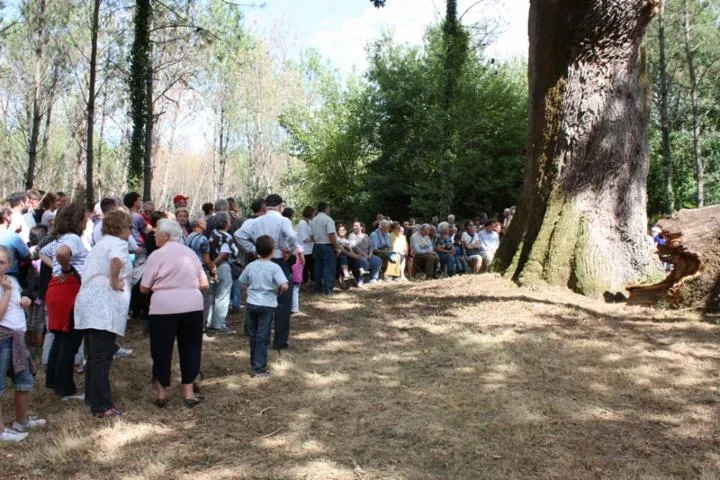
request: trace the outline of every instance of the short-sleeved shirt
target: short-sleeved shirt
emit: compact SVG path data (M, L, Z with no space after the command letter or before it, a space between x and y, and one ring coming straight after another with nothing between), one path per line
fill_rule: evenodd
M60 245L66 245L71 251L70 265L74 268L81 277L83 275L85 263L89 252L81 238L77 235L72 233L64 234L58 239L45 246L41 251L41 253L51 258L53 266L53 276L61 275L62 267L57 261L56 256L56 251Z
M389 233L383 233L379 228L371 233L370 238L373 248L378 250L382 250L387 249L391 247L391 242Z
M141 247L144 246L144 239L143 235L147 224L143 216L136 212L132 212L131 215L132 220L131 227L131 232L134 239L137 245Z
M333 219L323 212L320 212L311 220L310 225L311 234L315 244L330 244L330 235L335 234L335 223Z
M480 250L483 252L495 252L499 247L500 241L498 233L493 231L489 231L484 229L478 233L478 237L480 241Z
M349 242L351 247L362 253L367 256L371 256L373 252L373 246L370 239L368 235L364 233L356 234L353 231L348 237Z
M298 223L297 229L298 241L302 243L304 252L311 254L314 244L314 243L310 237L312 235L310 227L310 222L304 218Z
M19 273L19 269L18 260L26 257L30 255L30 251L27 246L22 240L19 235L11 231L0 232L0 244L10 250L12 264L7 271L8 274L15 274Z
M208 238L204 234L193 232L188 236L186 240L186 244L197 256L201 263L204 261L204 254L209 253L210 247Z
M29 228L24 218L23 214L13 211L11 216L11 220L8 229L11 232L19 233L18 234L25 243L29 243Z
M8 276L8 278L12 284L12 290L7 310L5 314L0 321L0 326L8 328L12 330L27 331L25 312L20 304L21 296L21 288L17 280L12 276ZM0 292L4 293L4 289L0 286Z
M454 247L453 239L452 236L444 236L437 234L433 240L434 247L437 249L439 248L445 250L452 250Z
M155 251L148 257L141 282L141 286L152 290L150 309L149 314L154 315L161 315L194 312L203 310L203 298L200 288L201 280L206 279L201 263L195 253L188 247L177 241L169 241L161 248Z
M478 250L480 247L480 240L477 233L470 235L466 230L461 237L463 246L468 250Z
M103 220L99 220L95 226L94 226L91 245L93 246L100 242L103 237L102 229L103 225ZM137 244L132 236L130 236L127 241L128 247L129 252L135 252L138 248Z
M434 251L432 239L428 236L423 236L418 233L411 237L411 245L414 253L419 254L428 254Z
M248 295L247 300L248 304L259 306L273 307L277 307L277 296L278 288L283 284L288 282L287 278L280 267L272 261L260 259L249 264L243 271L239 279L241 283L248 286Z

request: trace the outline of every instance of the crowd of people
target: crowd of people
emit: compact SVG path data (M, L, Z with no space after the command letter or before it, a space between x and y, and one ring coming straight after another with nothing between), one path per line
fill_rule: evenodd
M506 209L502 219L479 216L459 226L454 215L421 224L412 219L399 223L379 213L368 230L360 219L348 225L334 222L328 202L303 208L298 225L293 224L295 213L277 193L254 201L247 217L242 215L232 197L203 205L201 214L194 216L184 195L174 196L172 212L160 211L133 191L120 198L103 198L91 212L79 203L72 203L63 192L14 192L0 210L0 396L4 393L6 376L15 386L15 422L6 424L0 407L0 441L21 442L31 429L44 425L46 420L29 415L29 392L33 389L35 368L30 350L35 350L45 366L46 386L62 401L83 400L94 416L102 418L123 415L113 400L110 377L112 359L133 353L119 346L116 339L125 335L129 318L140 320L149 338L156 406L162 408L169 404L173 347L177 340L184 406L191 408L202 401L197 381L201 370L202 343L208 336L237 334L228 320L230 313L244 311L243 334L249 337L250 373L254 378L268 377L268 348L280 351L289 348L291 316L300 311L300 290L312 290L317 294L332 295L336 288L362 287L382 281L404 281L487 271L515 209ZM84 371L84 393L80 393L73 377L80 371Z

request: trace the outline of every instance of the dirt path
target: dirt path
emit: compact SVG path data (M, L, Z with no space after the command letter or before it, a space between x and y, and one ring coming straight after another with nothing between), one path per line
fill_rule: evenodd
M150 363L147 342L135 326L125 345L135 348L135 357L116 361L112 372L117 403L127 414L120 420L93 420L82 406L59 404L41 387L33 397L34 409L52 423L44 432L35 433L21 446L2 447L3 469L9 464L11 478L137 479L228 479L232 478L309 479L654 478L720 478L720 441L717 416L720 327L671 314L599 303L558 290L530 291L489 275L421 283L385 285L324 299L304 297L304 314L294 319L293 348L287 353L271 355L272 379L252 381L247 374L248 350L244 337L221 338L204 344L203 362L205 403L191 411L182 409L178 387L167 410L159 410L151 404Z

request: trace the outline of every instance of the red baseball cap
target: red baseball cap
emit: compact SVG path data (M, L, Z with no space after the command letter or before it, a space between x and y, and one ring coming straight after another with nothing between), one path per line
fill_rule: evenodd
M177 194L173 199L173 204L180 203L178 202L190 200L189 199L189 197L183 196L185 195Z

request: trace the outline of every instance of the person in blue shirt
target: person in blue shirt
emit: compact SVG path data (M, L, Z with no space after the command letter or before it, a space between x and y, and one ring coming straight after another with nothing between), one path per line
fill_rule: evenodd
M247 265L239 279L243 288L247 289L247 325L250 337L250 361L253 377L265 377L269 376L267 369L268 346L270 342L270 333L273 320L278 304L278 296L286 292L290 286L285 274L280 266L272 261L275 244L274 240L269 235L262 235L256 241L255 248L259 259Z
M23 261L30 262L30 250L17 233L8 230L7 225L5 224L0 225L0 246L4 246L10 251L11 255L12 264L6 273L13 276L18 277L20 269L19 268L19 263Z

